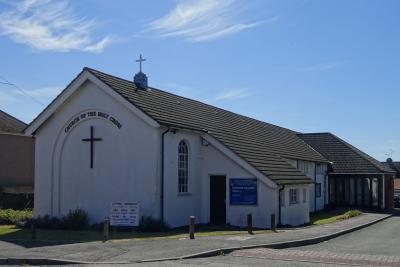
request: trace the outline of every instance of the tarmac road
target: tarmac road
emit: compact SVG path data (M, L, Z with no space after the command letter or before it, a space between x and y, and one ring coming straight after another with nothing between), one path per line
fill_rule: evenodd
M382 222L360 230L319 244L275 251L266 249L248 250L237 251L225 256L186 260L173 262L147 263L141 266L200 266L204 265L211 266L303 266L354 266L354 264L365 266L400 266L400 217L395 216ZM290 260L295 253L299 254L304 254L300 260ZM270 258L276 257L280 253L285 260L275 260ZM354 261L350 264L346 264L349 260Z
M400 216L394 216L379 223L357 231L319 244L301 247L302 250L325 251L344 253L364 254L373 255L379 255L400 256ZM296 250L300 248L292 248Z
M354 264L364 266L400 266L400 217L394 216L384 221L360 230L351 233L319 244L280 250L264 249L259 249L239 250L227 255L214 257L173 261L168 261L148 263L100 265L104 267L111 266L218 266L301 266L309 266L313 267L328 266L332 267L337 266L354 266Z

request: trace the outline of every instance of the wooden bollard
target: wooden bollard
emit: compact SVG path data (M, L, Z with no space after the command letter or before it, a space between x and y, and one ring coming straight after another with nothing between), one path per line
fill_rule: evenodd
M249 234L253 234L253 224L252 226L253 222L252 215L250 212L247 216L247 230Z
M190 239L194 239L195 238L194 234L195 230L195 216L190 216L189 219L189 237Z
M106 218L103 223L103 242L106 242L109 238L109 220L110 219Z
M36 239L36 227L35 222L32 221L31 224L31 239L34 240Z
M272 231L274 231L275 233L276 229L276 225L275 214L271 214L271 227Z

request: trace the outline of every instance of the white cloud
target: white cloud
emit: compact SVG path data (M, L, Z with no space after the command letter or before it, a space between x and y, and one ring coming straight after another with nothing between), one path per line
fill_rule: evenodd
M342 61L334 61L330 62L326 62L317 64L302 68L297 69L297 71L302 72L321 72L336 68L344 64L344 62Z
M0 104L3 105L10 103L26 102L27 101L31 102L34 101L37 103L46 103L50 101L56 97L61 91L62 87L53 86L55 87L47 87L37 88L30 90L24 90L24 93L16 89L9 89L5 90L4 88L0 87Z
M105 48L107 46L112 42L111 38L108 36L107 36L97 43L94 44L86 47L82 50L89 52L97 53L102 52Z
M45 51L50 51L67 52L73 50L78 50L92 52L102 52L105 47L110 43L111 39L109 36L104 37L99 40L94 40L92 32L95 24L95 20L88 20L77 16L67 1L39 0L26 0L15 4L11 4L8 9L0 13L0 35L4 35L16 42L25 44L35 49Z
M245 22L244 18L252 17L250 12L246 12L248 3L242 0L241 5L238 0L196 0L184 1L180 0L177 4L171 11L164 16L158 19L153 21L148 25L147 30L154 33L158 36L163 37L182 37L193 42L201 42L215 39L234 34L247 29L253 28L267 21ZM274 17L268 20L270 22L277 20L279 17Z
M0 91L0 104L4 105L5 103L14 102L17 100L16 96L13 94L8 93Z
M252 95L251 94L248 89L236 89L234 90L226 91L219 94L215 97L215 100L234 100L246 98Z

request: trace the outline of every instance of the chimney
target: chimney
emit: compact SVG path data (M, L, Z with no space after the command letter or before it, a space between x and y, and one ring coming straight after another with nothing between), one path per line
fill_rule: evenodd
M134 82L139 89L146 90L148 86L148 79L146 75L142 71L142 62L146 61L146 59L142 58L142 54L140 54L140 56L138 60L135 61L140 63L140 70L139 72L135 74L134 78Z

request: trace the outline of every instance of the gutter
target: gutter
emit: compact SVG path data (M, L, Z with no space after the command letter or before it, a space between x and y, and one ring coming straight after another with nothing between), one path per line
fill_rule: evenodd
M167 130L162 133L161 138L161 180L160 203L160 218L163 223L164 221L164 152L165 136L170 130L170 128L167 129Z
M171 129L175 128L180 129L184 129L193 131L197 131L203 133L209 133L209 131L208 130L203 128L199 128L187 126L175 124L168 123L164 123L160 122L160 124Z
M282 186L278 191L278 211L279 215L278 222L279 225L282 225L281 220L281 196L280 198L281 194L281 191L284 190L285 186L286 185L282 185Z

